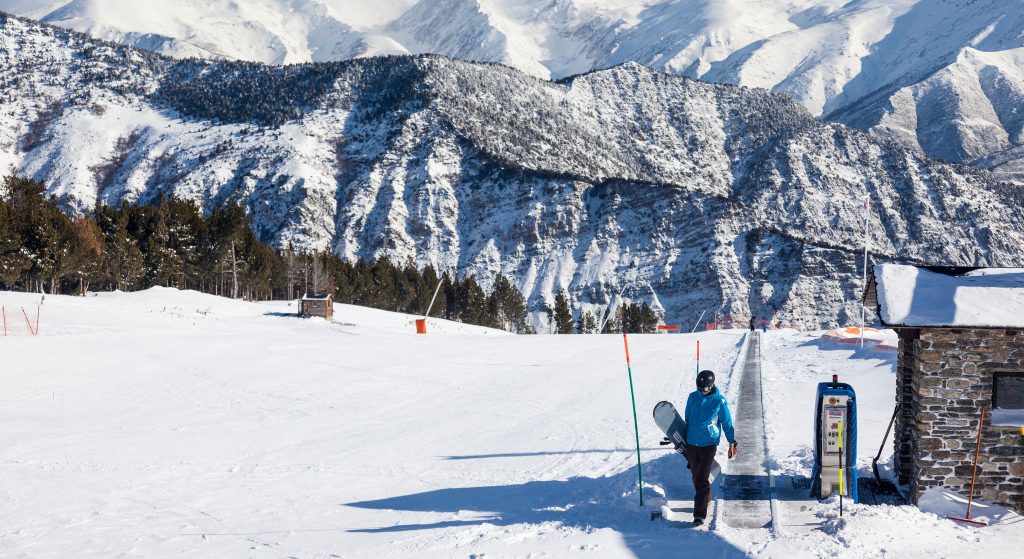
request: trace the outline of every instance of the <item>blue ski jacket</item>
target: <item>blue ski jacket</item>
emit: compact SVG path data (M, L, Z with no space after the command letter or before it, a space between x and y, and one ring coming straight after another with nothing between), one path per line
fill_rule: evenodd
M720 441L720 436L723 429L728 443L735 441L734 427L728 405L724 397L715 388L708 396L696 390L689 395L686 405L684 418L687 425L687 444L700 447L717 446Z

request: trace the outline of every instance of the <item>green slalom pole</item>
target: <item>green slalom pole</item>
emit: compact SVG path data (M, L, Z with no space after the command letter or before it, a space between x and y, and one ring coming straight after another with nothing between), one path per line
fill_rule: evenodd
M642 473L639 438L634 389L631 368L628 346L627 334L623 332L624 345L625 349L628 375L629 379L633 413L637 452L638 479L640 499L640 506L643 507L643 496Z

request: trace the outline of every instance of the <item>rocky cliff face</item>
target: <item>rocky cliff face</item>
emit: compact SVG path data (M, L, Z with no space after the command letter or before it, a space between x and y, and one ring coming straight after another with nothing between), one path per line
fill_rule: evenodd
M499 271L513 276L539 317L558 291L568 292L576 308L602 308L612 299L648 300L665 311L667 322L693 324L700 315L764 316L809 327L852 322L859 314L859 271L862 264L864 199L868 200L872 259L982 265L1017 263L1024 231L1020 191L982 171L931 161L917 152L840 125L818 121L788 97L732 86L706 84L628 64L551 83L503 66L467 63L434 56L377 58L336 63L282 67L245 63L175 61L12 17L0 18L0 166L44 180L72 211L86 211L97 203L146 202L165 192L194 200L206 208L232 200L244 201L263 240L305 248L330 248L347 257L410 259L488 278Z

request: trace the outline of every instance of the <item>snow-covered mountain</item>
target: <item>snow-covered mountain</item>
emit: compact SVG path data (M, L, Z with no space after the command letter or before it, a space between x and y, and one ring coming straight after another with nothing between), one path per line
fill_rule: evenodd
M504 63L542 78L558 78L633 61L658 70L708 81L759 87L793 96L812 113L897 139L934 157L956 162L973 162L1024 182L1020 104L1024 42L1024 1L1011 0L515 0L233 0L0 0L1 9L176 57L226 58L274 63L338 60L384 54L437 53L456 58Z
M933 161L915 151L838 124L819 121L786 96L659 73L633 62L551 83L504 66L463 62L437 56L401 56L283 67L234 62L177 61L13 17L1 17L0 28L0 167L39 178L73 210L86 210L98 203L140 202L171 192L209 207L232 200L244 201L263 240L305 248L330 248L347 257L411 259L488 278L498 270L513 276L537 312L565 290L578 308L599 307L619 296L648 300L666 311L668 321L693 323L702 314L757 315L809 326L851 322L859 313L858 274L863 243L863 200L868 196L871 243L876 259L988 265L1017 263L1024 238L1024 202L1018 189L981 170Z

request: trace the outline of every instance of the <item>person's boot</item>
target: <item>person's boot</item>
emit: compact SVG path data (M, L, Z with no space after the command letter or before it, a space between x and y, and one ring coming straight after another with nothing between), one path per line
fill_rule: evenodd
M693 524L696 527L702 526L704 523L704 518L696 517L694 517Z

